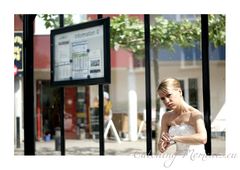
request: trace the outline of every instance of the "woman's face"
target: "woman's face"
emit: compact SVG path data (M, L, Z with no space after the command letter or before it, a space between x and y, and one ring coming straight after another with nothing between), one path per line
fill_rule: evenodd
M181 99L181 90L179 89L168 88L168 89L163 91L161 90L160 89L159 95L162 102L163 102L167 109L173 110L177 108L177 107L180 103Z

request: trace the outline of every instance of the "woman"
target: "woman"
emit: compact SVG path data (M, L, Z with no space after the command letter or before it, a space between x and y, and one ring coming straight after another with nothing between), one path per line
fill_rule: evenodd
M175 155L185 155L191 152L205 153L204 150L204 145L207 140L207 136L202 113L185 102L182 95L182 91L180 86L180 82L174 78L168 78L163 80L158 87L157 91L159 95L161 100L169 111L165 113L162 117L161 125L160 138L158 145L159 149L161 153L165 152L168 147L173 144L176 144L176 150Z

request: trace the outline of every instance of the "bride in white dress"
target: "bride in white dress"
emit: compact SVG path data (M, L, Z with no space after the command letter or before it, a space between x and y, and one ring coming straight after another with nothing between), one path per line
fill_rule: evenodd
M186 155L192 153L204 154L205 153L204 149L204 145L207 141L207 136L202 113L185 102L182 96L182 91L180 86L180 82L174 78L169 78L162 81L158 87L158 93L161 99L164 104L170 111L165 113L162 117L160 137L158 145L160 153L164 153L167 149L167 148L173 144L176 144L176 150L175 155Z

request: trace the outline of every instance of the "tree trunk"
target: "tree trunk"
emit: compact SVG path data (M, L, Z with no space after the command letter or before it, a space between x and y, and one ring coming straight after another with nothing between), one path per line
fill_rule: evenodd
M159 82L158 83L159 79L159 72L158 55L158 48L154 47L156 48L153 48L153 60L154 74L154 78L155 92L155 96L156 110L156 114L155 131L155 152L157 155L158 151L158 142L160 130L159 124L160 116L159 114L160 110L160 100L158 96L157 89Z

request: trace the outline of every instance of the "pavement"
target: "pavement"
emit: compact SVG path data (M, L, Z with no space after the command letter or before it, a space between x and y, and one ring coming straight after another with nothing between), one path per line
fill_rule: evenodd
M140 139L136 141L123 140L122 138L121 143L119 143L113 139L109 139L105 140L105 155L111 155L109 156L116 155L123 155L127 156L128 155L141 154L146 155L146 140L144 139ZM99 140L95 139L74 140L70 140L69 139L65 140L65 155L95 155L95 156L99 155ZM55 150L55 140L51 140L47 142L43 141L36 141L35 146L35 155L61 155L61 152ZM224 155L225 153L225 138L221 137L217 137L219 138L212 138L212 154L215 155ZM14 147L14 155L24 155L23 143L21 143L21 147L19 148ZM153 156L156 152L155 151L155 141L153 138L152 144L153 152ZM173 153L175 148L171 147L173 148L169 148L168 153Z

